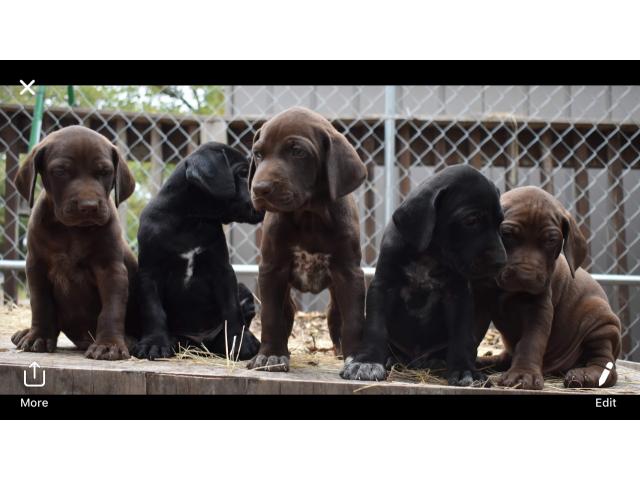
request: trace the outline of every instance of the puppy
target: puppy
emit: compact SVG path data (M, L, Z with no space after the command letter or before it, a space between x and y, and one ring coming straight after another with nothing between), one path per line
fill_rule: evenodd
M201 146L178 165L156 196L142 211L138 236L139 256L140 315L143 326L143 336L132 351L136 357L152 359L168 357L174 354L177 344L203 346L217 354L224 355L233 348L233 356L245 360L255 355L260 343L248 329L255 313L252 293L243 285L240 298L238 283L230 262L223 224L234 222L259 223L264 215L253 210L247 186L248 159L237 151L223 144L212 142ZM226 338L229 344L225 346L225 320L227 324Z
M360 266L361 257L358 212L352 193L365 180L366 169L352 146L325 118L305 108L292 108L277 115L264 124L254 138L250 179L252 202L258 210L267 210L264 221L258 282L261 301L262 345L258 354L248 364L249 368L261 368L268 371L289 371L289 353L287 345L294 319L295 307L289 295L292 287L304 292L317 293L328 288L331 296L328 319L330 333L336 352L351 353L359 339L364 313L365 288L363 271Z
M362 344L353 358L347 360L341 374L343 378L361 380L383 380L386 375L385 367L397 362L415 368L438 368L446 362L448 384L466 386L485 377L474 366L477 345L474 330L472 283L482 281L495 275L506 262L506 253L499 235L499 228L502 217L498 191L494 184L473 168L463 164L446 168L418 186L393 214L393 221L385 228L375 275L367 293L366 306L366 319Z
M125 316L128 330L136 334L135 315L127 311L127 302L137 266L135 258L123 238L116 207L134 192L135 181L126 163L117 150L105 137L85 127L70 126L50 134L32 150L18 171L15 181L18 191L29 201L32 211L28 226L26 271L32 312L31 328L14 333L12 341L19 349L35 352L54 352L61 330L78 348L86 349L85 356L93 359L116 360L129 358L129 353L125 341ZM38 174L42 177L43 189L34 205L34 195ZM115 202L109 197L111 190L115 190Z
M604 383L599 386L599 379L608 362L614 363L620 353L621 327L619 319L612 311L602 288L587 272L580 268L586 254L586 242L573 218L553 196L538 187L520 187L503 194L501 200L505 217L501 227L501 233L508 255L508 262L497 277L497 285L478 289L477 296L483 300L478 305L477 319L479 332L485 332L491 320L500 332L506 349L501 355L478 358L479 365L505 370L499 381L500 385L530 389L543 389L543 373L563 373L565 387L609 387L615 385L617 378L616 369L612 369Z

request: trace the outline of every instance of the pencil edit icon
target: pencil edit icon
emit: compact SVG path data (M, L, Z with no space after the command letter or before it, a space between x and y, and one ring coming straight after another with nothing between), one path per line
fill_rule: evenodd
M605 367L599 379L599 380L598 384L600 388L605 383L609 376L612 368L615 366L612 362L608 362Z

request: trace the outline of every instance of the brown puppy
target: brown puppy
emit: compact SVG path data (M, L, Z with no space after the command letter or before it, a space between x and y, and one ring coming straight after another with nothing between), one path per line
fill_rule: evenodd
M291 286L303 292L317 293L329 287L331 298L328 319L330 334L336 350L347 356L353 351L360 337L364 313L365 282L360 264L361 258L358 213L352 192L365 180L366 169L352 146L325 118L305 108L292 108L277 115L264 124L254 138L249 179L253 204L257 210L267 210L264 221L258 282L261 299L262 344L259 352L249 363L248 368L263 368L270 371L289 371L289 353L287 345L294 319L295 308L290 296Z
M115 206L134 192L135 181L125 162L116 149L105 137L85 127L73 126L64 128L49 135L34 148L18 171L15 181L17 188L33 208L28 226L28 249L26 270L32 311L32 328L16 332L11 339L19 349L36 352L54 352L59 332L64 332L79 348L86 349L85 356L96 359L116 360L130 357L125 342L125 319L130 281L137 267L135 258L123 238ZM33 207L34 193L38 174L41 175L44 188ZM108 195L115 187L115 203Z
M501 233L508 256L507 264L496 278L497 287L479 287L475 297L480 299L477 315L478 331L482 338L491 320L502 335L506 350L499 356L480 357L477 362L482 366L491 366L505 371L499 381L500 385L530 389L543 389L543 373L564 373L566 387L609 387L617 382L617 374L614 367L603 385L598 385L600 376L608 362L614 363L620 352L621 328L619 319L612 311L602 287L584 270L579 268L586 255L586 242L573 218L553 196L538 187L520 187L503 194L501 198L505 218L501 226Z

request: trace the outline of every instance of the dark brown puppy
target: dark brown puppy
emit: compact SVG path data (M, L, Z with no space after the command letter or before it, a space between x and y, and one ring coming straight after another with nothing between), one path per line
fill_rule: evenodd
M267 210L264 220L259 273L259 289L261 300L262 344L259 352L249 363L248 368L263 368L270 371L289 371L288 339L293 325L295 309L290 297L291 286L303 292L317 293L329 287L331 298L328 319L330 334L337 352L342 351L346 357L353 351L360 337L364 313L365 282L360 264L361 258L358 213L352 192L365 180L366 169L352 146L325 118L307 109L292 108L277 115L263 125L254 139L249 179L253 204L257 210Z
M614 367L603 385L598 385L600 377L608 362L614 363L620 352L621 323L610 307L606 295L597 282L584 270L579 268L586 255L586 242L573 218L554 197L538 187L520 187L503 194L501 200L505 218L501 226L501 233L508 257L507 264L496 278L497 288L488 287L488 291L477 292L480 306L477 314L479 333L485 333L491 319L502 336L506 349L500 356L478 358L481 366L492 366L506 371L499 380L500 385L530 389L543 389L543 373L564 373L566 387L609 387L617 382L617 374Z
M125 162L116 149L104 136L84 127L72 125L49 135L34 148L18 171L15 181L17 188L33 208L28 226L27 276L32 312L32 328L16 332L11 339L19 349L36 352L54 352L61 330L79 347L86 350L85 356L96 359L116 360L130 357L125 341L125 319L130 281L137 267L135 257L124 241L115 206L134 192L135 181ZM38 174L41 175L44 188L33 207L34 193ZM109 197L110 191L115 188L115 202Z

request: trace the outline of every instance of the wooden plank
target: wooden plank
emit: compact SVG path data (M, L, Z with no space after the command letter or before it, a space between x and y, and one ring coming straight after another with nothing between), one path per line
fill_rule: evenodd
M360 382L341 380L336 369L330 370L319 367L293 367L289 373L273 373L247 370L242 363L231 368L198 364L188 360L147 361L134 359L114 362L87 360L80 351L63 348L53 354L41 354L20 352L4 344L8 349L0 348L0 394L204 394L415 394L438 395L444 394L469 395L574 394L573 390L545 390L541 392L526 392L511 389L450 387L437 384L424 384L392 381L374 382ZM639 390L637 386L640 382L640 366L631 362L618 362L620 393L631 393ZM45 370L45 386L37 389L24 386L24 372L34 360ZM36 382L42 381L42 369L37 374Z
M32 395L37 394L307 394L351 395L356 394L491 395L554 394L576 394L571 390L546 390L535 392L511 389L451 387L444 385L393 381L373 382L360 382L343 380L339 377L337 368L326 368L310 366L294 367L287 373L252 371L246 369L243 362L232 367L205 365L188 360L147 361L134 359L110 362L85 359L81 351L65 347L52 354L19 352L5 340L1 340L0 347L0 394ZM631 393L640 383L640 371L626 366L619 366L620 384L620 393ZM37 389L24 386L24 373L35 360L46 373L45 386ZM39 382L42 378L42 369L35 378Z

